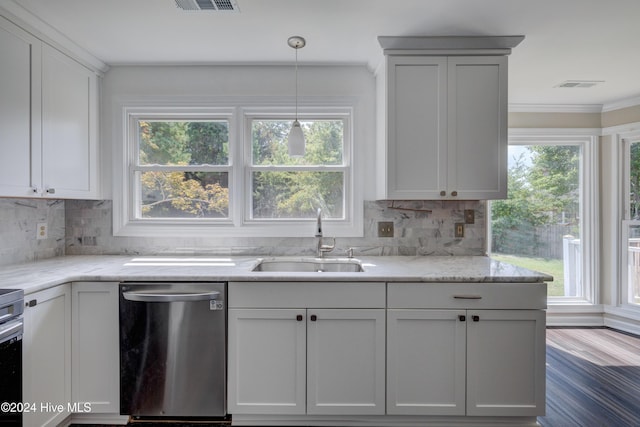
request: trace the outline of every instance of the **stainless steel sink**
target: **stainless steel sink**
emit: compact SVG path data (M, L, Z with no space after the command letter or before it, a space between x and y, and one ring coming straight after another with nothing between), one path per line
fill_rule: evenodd
M346 273L363 272L364 270L360 261L352 259L334 259L311 258L307 259L261 259L253 269L252 271L261 272L341 272Z

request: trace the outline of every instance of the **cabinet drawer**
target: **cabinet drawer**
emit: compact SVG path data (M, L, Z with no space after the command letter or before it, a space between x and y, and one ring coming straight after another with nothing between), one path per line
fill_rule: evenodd
M388 284L388 308L425 308L448 309L546 309L546 283L431 283L401 282Z
M228 288L228 307L233 308L385 308L386 296L384 282L230 282Z

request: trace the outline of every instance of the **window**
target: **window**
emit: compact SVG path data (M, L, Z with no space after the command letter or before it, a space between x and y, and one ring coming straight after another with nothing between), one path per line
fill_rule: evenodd
M625 196L623 222L622 226L623 236L623 247L622 252L623 256L622 283L620 295L622 305L631 308L640 309L640 137L623 139L624 155L624 176L623 180Z
M555 281L548 283L548 296L558 301L580 301L593 302L595 295L591 285L595 267L592 262L594 249L595 187L595 168L592 164L595 145L594 137L553 137L541 136L511 136L508 154L508 199L491 202L491 253L494 258L527 268L552 275Z
M227 107L198 107L188 108L164 103L160 106L142 107L123 105L123 146L114 159L114 188L122 190L122 197L114 197L114 235L139 236L312 236L318 208L322 209L327 232L337 236L362 236L362 196L354 191L354 171L352 157L351 107L313 107L299 115L306 141L306 151L303 157L295 158L288 155L287 140L292 121L290 112L283 113L282 109L239 105Z
M347 181L349 174L348 158L344 151L345 119L333 119L305 120L301 122L306 142L305 156L298 158L290 157L287 153L287 137L292 122L279 119L260 119L256 118L251 120L251 137L252 145L251 162L248 169L251 196L250 201L249 220L270 220L316 218L317 209L321 207L324 218L341 220L345 218L345 197L348 192Z
M135 219L192 218L229 219L229 178L230 174L229 153L229 124L227 120L206 119L192 120L187 119L177 120L135 118L137 133L136 161L132 165L133 184L136 189L134 197Z

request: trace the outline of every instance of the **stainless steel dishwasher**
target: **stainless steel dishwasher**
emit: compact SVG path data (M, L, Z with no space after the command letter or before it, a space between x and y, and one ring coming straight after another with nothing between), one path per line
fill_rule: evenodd
M226 306L225 301L226 283L131 283L120 283L119 312L120 332L120 413L138 418L165 417L179 418L196 417L222 417L226 415Z

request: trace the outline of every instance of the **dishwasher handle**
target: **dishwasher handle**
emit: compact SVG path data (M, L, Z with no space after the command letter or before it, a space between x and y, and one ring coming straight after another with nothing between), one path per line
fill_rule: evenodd
M126 291L122 294L125 299L129 301L142 302L189 302L198 301L217 300L221 293L217 291L195 292L176 291L156 290L146 290L144 291Z
M23 332L23 323L21 319L16 321L11 321L0 325L0 344L1 344L14 338L15 337L19 337L19 339L22 339L21 336Z

